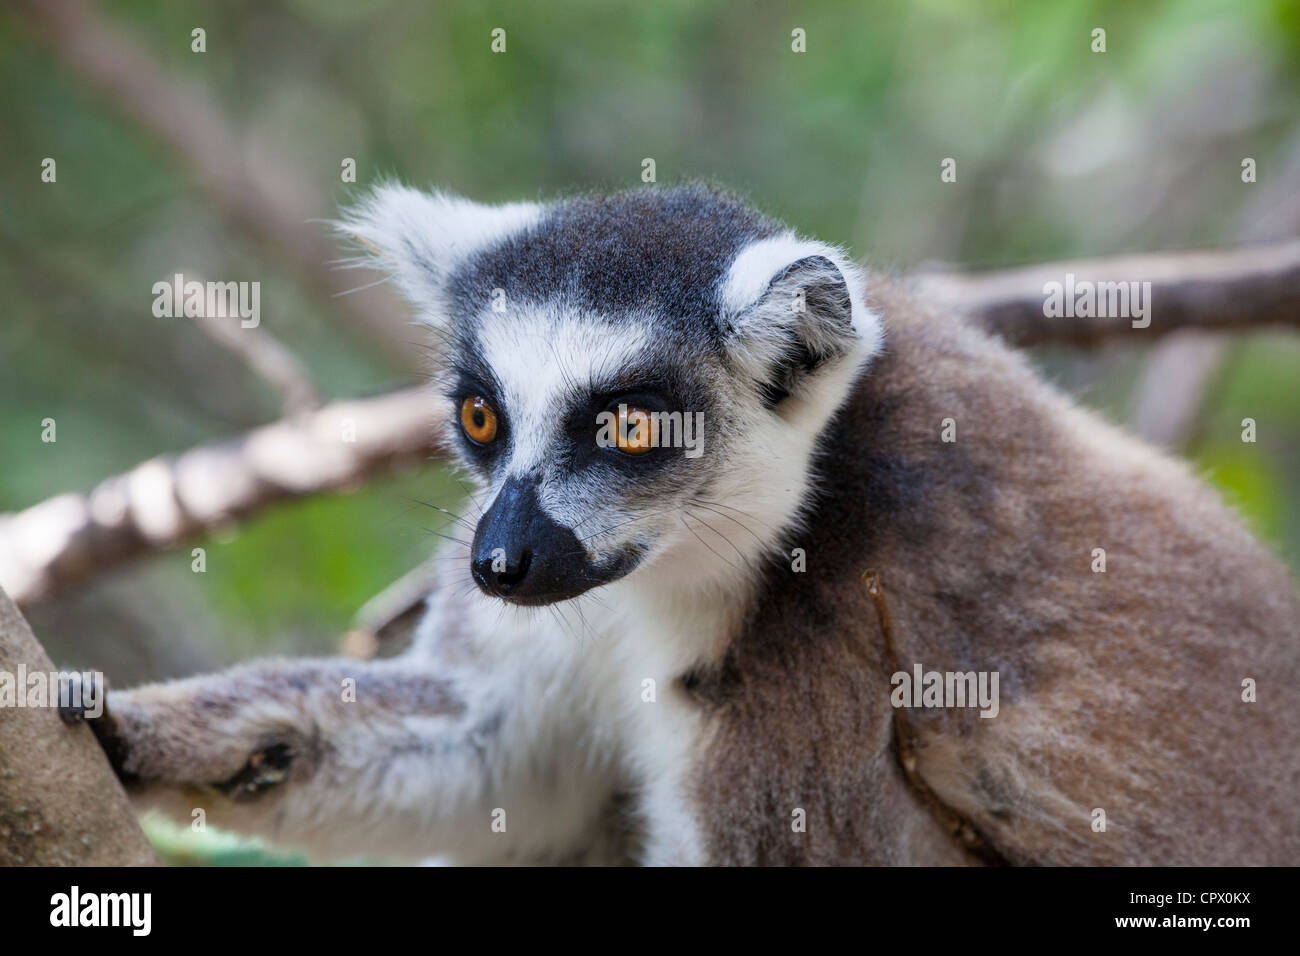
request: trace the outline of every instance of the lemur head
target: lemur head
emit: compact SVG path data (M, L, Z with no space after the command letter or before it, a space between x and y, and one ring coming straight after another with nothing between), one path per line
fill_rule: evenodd
M844 399L859 369L881 344L879 319L863 306L864 278L839 249L800 237L726 194L703 186L650 187L613 195L491 206L387 184L376 189L339 224L390 274L439 338L435 375L454 422L453 450L485 488L471 554L472 573L481 590L517 604L550 604L653 566L685 586L707 585L753 565L794 521L807 492L814 443Z

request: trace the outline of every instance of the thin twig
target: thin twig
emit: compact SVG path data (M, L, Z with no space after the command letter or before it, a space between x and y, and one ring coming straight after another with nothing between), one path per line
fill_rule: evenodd
M251 371L273 388L281 398L283 414L293 416L317 409L322 405L320 394L303 363L259 321L257 325L246 325L236 317L195 317L194 324L213 340L239 357ZM204 283L204 279L191 270L183 272L189 282Z

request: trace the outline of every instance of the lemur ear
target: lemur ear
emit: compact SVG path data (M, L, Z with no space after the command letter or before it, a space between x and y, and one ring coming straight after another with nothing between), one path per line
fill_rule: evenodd
M440 191L426 192L396 183L384 183L373 188L363 199L345 211L341 219L333 224L336 231L362 248L365 254L354 263L385 270L410 302L421 310L421 318L436 322L447 315L446 280L455 267L477 251L531 225L542 213L539 203L516 203L494 206L481 204Z
M838 249L816 242L779 237L753 243L737 257L722 287L725 346L735 365L756 382L769 409L803 388L827 363L856 353L864 358L878 350L881 332L878 317L866 308L862 298L866 283L859 271Z

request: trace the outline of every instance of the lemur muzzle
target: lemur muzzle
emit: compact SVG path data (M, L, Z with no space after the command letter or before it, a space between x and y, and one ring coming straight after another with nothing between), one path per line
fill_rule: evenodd
M573 597L602 582L593 574L586 551L572 530L554 521L541 506L534 482L522 478L509 478L492 504L479 521L473 541L471 570L475 580L484 592L520 604L547 604Z

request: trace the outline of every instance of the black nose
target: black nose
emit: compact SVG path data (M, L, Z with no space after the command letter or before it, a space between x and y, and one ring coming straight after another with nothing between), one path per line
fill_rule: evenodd
M557 523L541 507L534 483L518 477L507 481L491 506L479 521L472 545L471 570L474 580L485 593L522 604L545 604L575 596L594 585L585 549L572 530Z
M512 553L498 547L486 555L477 551L471 565L472 574L480 587L488 593L500 596L508 596L523 582L529 570L532 560L532 551L526 548L522 549L516 548Z

